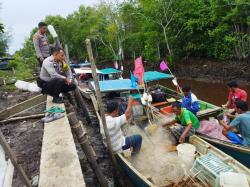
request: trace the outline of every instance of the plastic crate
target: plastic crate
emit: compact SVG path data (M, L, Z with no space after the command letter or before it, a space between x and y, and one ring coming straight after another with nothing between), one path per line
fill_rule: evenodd
M211 153L206 154L208 155L204 155L196 159L192 168L191 171L194 175L198 173L197 178L202 181L212 186L213 187L219 187L220 185L220 173L223 172L227 172L229 171L234 172L234 169L225 162L213 154Z

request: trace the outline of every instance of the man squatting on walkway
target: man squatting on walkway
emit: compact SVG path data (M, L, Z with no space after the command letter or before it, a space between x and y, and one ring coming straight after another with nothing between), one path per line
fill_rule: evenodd
M53 98L52 102L57 103L62 103L63 101L61 97L59 97L60 92L61 93L66 93L75 89L76 87L72 82L72 74L69 67L65 62L65 56L63 50L59 48L55 48L52 53L52 55L44 60L42 66L40 74L40 76L37 81L39 87L42 88L42 93L51 95Z
M126 110L124 114L120 116L118 116L119 110L119 106L118 102L114 101L110 101L107 103L107 107L106 120L108 131L110 137L112 149L115 152L120 152L127 149L132 148L132 154L135 153L139 152L142 142L142 136L137 134L130 136L124 136L121 127L123 125L130 119L132 115L132 110L133 98L134 97L130 96L128 101L128 105ZM104 140L105 140L105 136L104 132L103 125L100 125L100 130Z

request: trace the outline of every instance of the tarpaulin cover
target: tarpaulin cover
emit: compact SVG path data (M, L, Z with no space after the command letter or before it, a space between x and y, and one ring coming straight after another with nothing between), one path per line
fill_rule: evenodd
M86 67L90 67L91 65L91 63L81 63L77 64L70 64L70 67L73 68Z
M102 69L100 70L102 74L112 74L119 73L122 71L112 68L104 68L106 69Z
M131 80L129 79L121 79L117 80L109 80L99 81L100 89L101 92L119 91L133 90L137 90L139 88L137 87L132 87L131 82ZM95 86L93 81L92 80L91 84L94 89L95 89Z
M147 71L149 72L145 72L144 75L144 81L147 82L158 80L163 79L173 78L173 77L172 75L159 72L155 71Z

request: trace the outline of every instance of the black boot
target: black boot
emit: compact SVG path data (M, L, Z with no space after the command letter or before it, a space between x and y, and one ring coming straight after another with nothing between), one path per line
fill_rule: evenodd
M53 98L52 102L55 103L59 104L63 103L63 98L61 97L53 97Z

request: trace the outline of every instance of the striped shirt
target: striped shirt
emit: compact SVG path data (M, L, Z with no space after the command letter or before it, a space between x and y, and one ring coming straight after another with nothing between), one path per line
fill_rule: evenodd
M122 146L126 145L125 144L125 137L122 132L121 128L122 124L123 126L127 121L125 114L122 115L118 117L106 116L106 120L108 131L110 138L112 149L115 152L121 152L122 150ZM105 142L105 135L102 123L100 126L100 130L104 140L104 144Z

